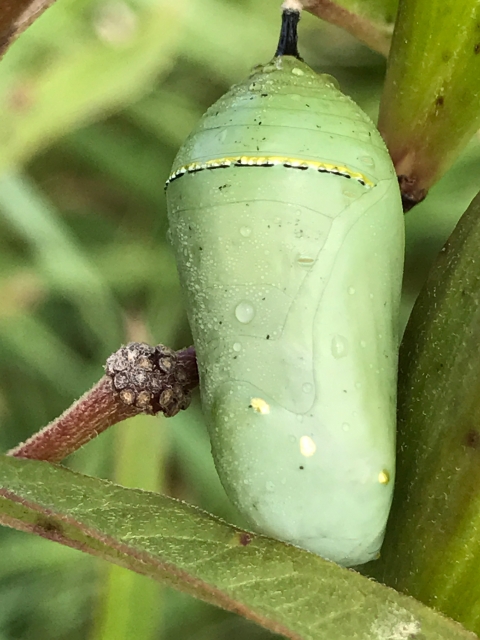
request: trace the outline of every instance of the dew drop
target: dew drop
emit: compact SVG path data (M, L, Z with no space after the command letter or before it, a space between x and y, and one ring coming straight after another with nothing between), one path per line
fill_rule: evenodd
M255 315L255 311L254 307L250 302L246 301L242 301L235 307L235 316L237 320L243 324L247 324L252 321Z
M302 385L302 389L304 393L309 393L312 391L313 387L314 386L310 383L305 383Z
M291 73L297 76L304 76L304 71L299 68L293 68Z
M244 226L243 225L240 229L240 234L244 237L246 238L250 236L252 231L250 227Z
M337 334L332 338L331 347L331 351L333 356L337 359L344 357L348 354L348 343L347 339L343 336Z
M354 295L355 293L355 289L354 287L350 287L348 288L348 292L350 295Z
M340 85L337 79L334 77L328 74L321 74L321 79L325 81L328 85L335 87L336 89L340 89Z
M272 492L275 491L275 486L273 482L267 481L265 487L266 485L266 489L268 492Z
M344 432L348 432L350 429L350 424L345 422L345 423L342 424L342 429Z
M364 348L366 347L366 341L362 340L360 342L361 347Z
M237 342L233 344L233 350L236 352L240 352L242 347L241 348L241 344L238 342Z
M302 423L303 421L303 415L299 414L297 414L296 417L297 422Z
M276 71L277 70L277 66L273 63L269 63L263 67L262 71L265 73L271 73Z
M293 443L295 443L297 439L296 438L295 436L291 435L290 437L289 435L289 440Z
M363 386L362 385L361 382L356 382L355 385L356 388L359 389Z
M220 142L224 142L227 136L229 130L225 129L219 134L218 138Z

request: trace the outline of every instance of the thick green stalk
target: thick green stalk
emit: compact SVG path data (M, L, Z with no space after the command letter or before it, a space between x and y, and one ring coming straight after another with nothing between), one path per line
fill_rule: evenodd
M480 297L480 194L472 203L441 252L416 303L405 333L400 353L398 461L397 482L393 507L381 560L373 566L374 577L440 610L478 633L480 629Z
M404 196L412 204L422 199L427 191L449 167L480 126L480 3L476 0L402 0L399 7L380 112L379 127L386 142L399 175Z

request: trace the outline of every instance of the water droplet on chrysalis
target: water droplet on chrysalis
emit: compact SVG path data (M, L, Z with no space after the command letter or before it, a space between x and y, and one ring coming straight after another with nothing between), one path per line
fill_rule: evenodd
M337 334L332 338L331 347L331 351L333 356L337 359L344 357L348 354L348 343L347 339L343 336Z
M236 306L235 311L235 316L237 320L243 324L247 324L252 321L255 315L255 311L254 307L251 302L246 301L242 301Z

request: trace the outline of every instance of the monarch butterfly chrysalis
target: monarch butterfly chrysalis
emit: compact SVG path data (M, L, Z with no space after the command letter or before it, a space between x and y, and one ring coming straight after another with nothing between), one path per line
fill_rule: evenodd
M383 141L369 118L338 89L332 77L316 74L298 58L296 46L298 11L284 10L279 50L272 62L256 68L247 81L235 86L208 110L177 155L167 186L170 231L197 353L203 409L206 415L216 466L228 495L257 530L305 548L346 566L362 564L378 556L391 502L394 476L396 373L398 338L398 309L403 266L404 226L396 174Z

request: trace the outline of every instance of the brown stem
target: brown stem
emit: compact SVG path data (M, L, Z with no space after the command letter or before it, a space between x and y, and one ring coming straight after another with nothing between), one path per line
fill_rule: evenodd
M46 9L53 4L55 0L5 0L1 2L0 13L0 58L16 38Z
M198 374L194 347L176 352L162 345L151 347L143 343L131 343L113 354L107 361L105 376L60 416L29 439L7 453L12 456L47 461L54 463L59 462L114 424L140 413L155 414L162 411L166 416L172 416L189 406L190 393L198 384Z
M99 382L79 399L60 416L26 441L7 453L12 456L54 462L59 462L105 430L112 425L141 412L137 407L125 405L113 391L112 382L109 377L103 376Z
M331 0L303 0L304 9L323 20L342 28L372 49L388 57L393 29L393 25L384 24L375 22L365 17L352 12L341 6Z

